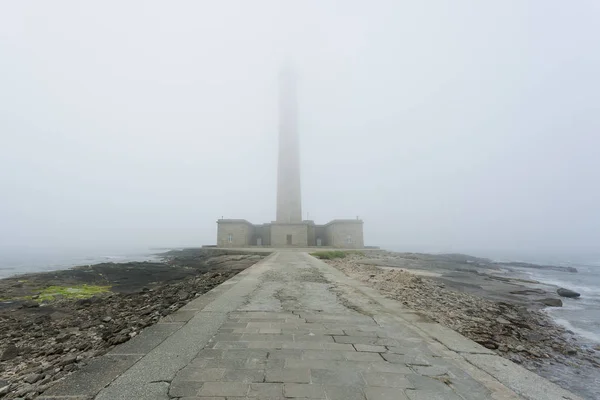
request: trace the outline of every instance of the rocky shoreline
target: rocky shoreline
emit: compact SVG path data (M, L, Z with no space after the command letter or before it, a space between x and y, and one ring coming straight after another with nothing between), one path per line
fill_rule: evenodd
M0 399L34 399L56 381L86 365L88 360L103 355L115 346L136 336L141 330L180 308L192 299L206 292L260 260L266 254L232 254L226 251L202 249L189 249L165 253L163 262L147 263L102 264L78 267L67 270L23 275L0 280L0 295L3 299L0 309ZM57 295L48 300L41 300L40 291L47 287L99 284L111 289L89 297L73 298Z
M598 394L592 382L598 384L600 375L600 347L592 348L579 345L576 336L571 332L553 322L540 306L539 297L549 297L554 295L539 288L531 289L521 278L509 283L513 290L506 292L506 280L499 280L497 291L493 286L495 281L481 276L482 271L476 270L465 273L473 275L471 280L461 285L451 271L459 271L464 274L468 264L452 260L454 267L450 269L448 259L441 256L370 252L365 255L349 254L345 258L326 261L331 265L355 279L362 281L379 290L385 295L399 301L407 307L419 312L429 319L452 329L532 371L537 373L574 392L592 400ZM534 298L528 299L527 290L534 290Z

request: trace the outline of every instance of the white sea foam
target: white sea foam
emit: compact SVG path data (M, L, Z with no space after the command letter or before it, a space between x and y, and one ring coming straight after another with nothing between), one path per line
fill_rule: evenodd
M567 329L584 338L591 341L595 342L600 343L600 334L592 332L579 328L573 326L570 322L565 319L559 318L555 318L554 321L563 326Z

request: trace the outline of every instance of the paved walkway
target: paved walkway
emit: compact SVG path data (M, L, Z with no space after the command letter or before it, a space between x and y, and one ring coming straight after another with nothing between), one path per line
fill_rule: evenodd
M296 398L342 400L446 400L517 399L562 400L579 398L456 333L424 319L418 314L347 277L340 272L303 252L280 252L272 255L153 326L49 390L41 399L82 399L113 400L150 399L163 400L175 398L183 400L270 399Z

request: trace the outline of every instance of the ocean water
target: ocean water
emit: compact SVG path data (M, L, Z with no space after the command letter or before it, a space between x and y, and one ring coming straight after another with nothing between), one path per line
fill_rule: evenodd
M155 261L159 259L155 254L161 251L144 248L117 249L113 248L97 249L71 249L49 248L7 247L0 247L0 279L21 274L66 269L74 266L87 265L109 262L121 263L135 261Z
M548 284L566 288L580 293L581 297L576 299L562 298L563 308L547 308L546 311L555 321L577 334L582 342L594 345L600 344L600 261L592 261L585 262L554 262L555 265L571 266L577 268L578 273L572 273L556 271L538 270L531 270L526 273L533 279Z

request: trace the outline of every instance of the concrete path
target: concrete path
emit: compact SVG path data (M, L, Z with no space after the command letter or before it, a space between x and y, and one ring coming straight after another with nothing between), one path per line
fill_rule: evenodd
M277 252L184 307L134 338L47 391L41 399L112 400L150 399L163 400L176 398L181 400L276 399L296 398L342 400L460 400L503 399L575 400L579 398L451 330L426 320L400 304L349 278L337 270L303 252Z

